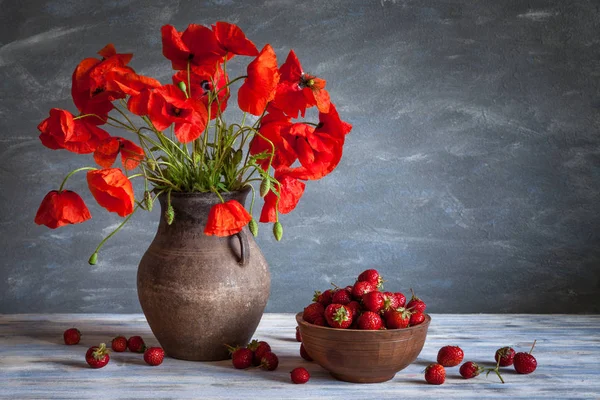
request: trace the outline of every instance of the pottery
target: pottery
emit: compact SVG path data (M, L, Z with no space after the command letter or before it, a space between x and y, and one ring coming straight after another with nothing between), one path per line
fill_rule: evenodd
M296 316L305 350L315 362L330 372L333 377L340 380L358 383L371 383L384 382L393 378L397 372L405 368L416 360L424 345L431 317L427 314L425 321L417 326L402 329L374 330L338 329L314 325L304 321L300 312Z
M138 297L150 328L168 356L184 360L211 361L227 359L229 355L225 344L233 346L247 344L258 326L269 296L270 288L270 274L264 256L246 226L239 234L224 238L204 235L204 230L210 208L221 200L213 193L179 193L173 192L170 197L175 216L171 226L166 222L164 215L167 208L167 199L164 194L159 197L162 210L160 221L155 238L145 253L139 265L137 277ZM235 199L243 205L249 189L242 192L222 193L224 200Z

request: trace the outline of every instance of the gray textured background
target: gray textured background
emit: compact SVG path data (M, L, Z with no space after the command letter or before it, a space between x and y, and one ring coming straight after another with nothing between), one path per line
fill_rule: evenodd
M296 312L310 300L313 288L326 288L332 280L343 286L364 268L377 267L387 280L387 288L406 291L413 286L435 312L600 312L599 192L600 188L600 5L599 1L398 1L179 1L4 1L0 1L0 221L1 231L0 312L140 312L134 283L137 263L154 234L159 212L138 214L127 228L105 246L98 266L91 267L85 262L97 243L120 221L94 204L82 174L71 180L69 187L84 196L95 218L85 224L52 230L34 225L33 218L44 193L57 187L65 173L76 167L92 164L91 157L46 149L39 143L36 126L53 106L76 111L70 99L70 76L76 64L112 41L122 52L135 52L132 65L138 72L169 82L171 64L162 57L159 27L169 22L182 30L190 23L209 24L221 19L239 24L259 48L271 42L282 63L290 48L295 49L305 69L327 79L329 91L343 118L354 124L339 169L321 181L309 183L297 210L281 219L286 230L283 242L275 243L265 225L258 240L272 269L272 293L268 311Z

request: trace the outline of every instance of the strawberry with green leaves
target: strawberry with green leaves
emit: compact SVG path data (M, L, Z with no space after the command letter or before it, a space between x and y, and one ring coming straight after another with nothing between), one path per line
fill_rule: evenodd
M352 289L352 296L357 300L362 300L363 295L370 292L377 290L376 286L366 281L359 281L354 284L354 285Z
M385 316L386 327L389 329L400 329L407 328L410 323L410 317L412 313L407 308L400 307L400 308L393 310L388 311Z
M462 377L466 379L470 379L475 377L479 375L481 373L485 371L485 369L474 362L472 361L467 361L469 362L465 362L459 369L459 372Z
M378 271L374 269L369 269L362 272L358 277L357 281L362 282L360 281L368 282L374 286L377 290L381 290L383 287L383 279L380 275Z
M318 302L314 302L304 308L303 314L303 318L306 322L313 323L319 319L324 318L324 314L325 308L322 304Z
M322 304L325 307L330 304L332 303L332 299L333 291L332 289L328 289L323 292L317 291L316 290L313 298L313 302L317 302Z
M383 322L379 314L371 311L366 311L358 317L358 329L367 330L379 330L383 327Z
M106 347L105 343L102 343L98 346L94 346L89 348L86 353L85 358L89 366L96 369L101 368L107 365L110 359L109 351Z
M362 296L362 303L363 307L367 310L375 313L379 313L384 308L386 299L383 293L378 291L374 291L367 293Z
M407 308L414 312L419 312L424 313L426 308L426 304L420 298L416 296L412 288L409 290L411 290L412 296L406 307Z
M263 341L252 340L247 346L253 353L253 363L256 367L261 364L261 359L266 353L271 351L271 347L267 342Z
M506 367L504 366L509 366L513 365L515 354L515 350L509 346L498 349L495 354L495 359L499 364L499 366Z
M340 304L335 304L331 303L325 310L325 318L330 327L341 329L345 329L349 327L352 323L353 319L352 311L347 306Z

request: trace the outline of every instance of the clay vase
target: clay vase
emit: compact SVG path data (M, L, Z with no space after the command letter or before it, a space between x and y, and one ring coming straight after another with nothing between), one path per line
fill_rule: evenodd
M214 361L230 358L226 346L247 345L260 322L270 291L270 275L267 264L261 251L247 227L237 234L226 238L205 235L204 231L209 211L213 205L221 201L213 193L179 193L171 192L171 202L175 215L173 222L169 226L164 216L167 206L166 195L159 196L162 212L156 236L140 262L137 277L138 297L150 328L167 355L179 359L201 361ZM222 194L225 201L232 199L244 203L249 190Z

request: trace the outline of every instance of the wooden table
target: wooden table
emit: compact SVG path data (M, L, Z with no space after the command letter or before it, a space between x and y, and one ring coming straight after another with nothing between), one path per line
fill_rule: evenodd
M272 399L318 398L327 399L465 399L469 398L536 399L600 399L600 315L583 316L571 315L433 315L425 347L416 362L399 373L389 382L377 384L355 384L337 381L318 365L304 361L299 355L299 344L295 340L295 321L293 314L265 314L254 337L269 342L280 359L279 369L272 372L257 369L236 371L229 361L205 363L184 361L168 358L158 367L146 366L141 355L128 352L112 354L111 361L105 368L94 370L87 367L83 357L88 346L108 341L118 334L129 336L140 333L149 345L158 345L142 315L84 314L23 315L0 315L0 399L127 399L131 398L148 399L213 399ZM449 344L462 346L466 359L492 366L495 349L509 344L519 351L528 350L535 338L537 343L534 353L538 361L538 368L532 375L519 375L510 367L504 369L505 385L493 374L468 380L461 379L457 367L447 369L447 382L439 387L424 383L423 369L435 359L439 347ZM74 325L84 333L80 345L70 346L62 345L62 331ZM289 371L298 366L306 367L313 377L306 385L295 385L290 382Z

